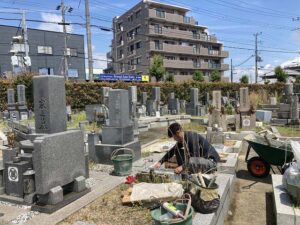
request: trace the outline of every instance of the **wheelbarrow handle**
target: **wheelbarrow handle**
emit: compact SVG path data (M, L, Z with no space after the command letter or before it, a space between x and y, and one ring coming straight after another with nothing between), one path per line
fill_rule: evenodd
M133 158L135 158L135 155L133 150L129 148L118 148L120 149L116 149L112 152L111 156L111 160L119 151L123 150L121 151L127 151L131 153Z

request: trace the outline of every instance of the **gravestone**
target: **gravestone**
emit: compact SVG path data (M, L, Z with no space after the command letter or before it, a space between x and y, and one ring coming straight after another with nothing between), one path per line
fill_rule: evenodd
M170 96L168 100L168 105L167 109L169 112L169 114L175 115L180 113L180 106L179 99L177 98L175 98L175 93L173 92L169 94L171 95Z
M221 91L213 91L212 94L212 106L213 106L215 110L220 111L221 111L221 105L222 107L221 98Z
M129 148L133 149L136 156L135 159L139 159L141 156L141 150L139 140L134 138L134 128L132 122L130 118L129 109L129 97L128 90L117 89L113 89L109 91L109 100L108 105L109 107L108 124L104 125L102 129L102 138L101 143L95 144L95 153L92 158L96 163L112 164L111 159L111 155L114 150L121 148Z
M206 105L210 105L210 96L209 92L206 92L205 95L205 103Z
M134 119L135 117L136 119L136 112L137 108L136 110L137 104L137 87L135 86L129 86L128 89L129 94L129 98L130 114L130 118Z
M180 110L181 112L185 112L186 110L186 100L181 100L179 101L180 103Z
M36 133L44 133L50 134L55 133L62 132L66 131L67 127L66 107L66 103L65 82L64 78L60 76L37 76L33 78L34 92L34 101L35 125Z
M15 97L15 93L14 89L9 88L8 90L7 88L7 103L9 115L9 118L12 120L18 120L20 119L20 115L16 107Z
M142 92L142 105L146 106L147 104L147 92Z
M241 88L240 89L240 111L242 112L246 112L250 110L250 105L249 92L248 87L243 87Z
M155 107L155 111L158 112L160 111L160 104L161 98L160 87L152 87L152 100L154 101Z
M110 87L102 87L101 90L102 100L102 104L105 104L103 105L108 106L109 92L111 89Z
M199 110L200 106L199 101L199 89L197 88L191 88L190 91L190 101L187 105L186 110L186 114L196 116L200 116L200 112Z
M299 99L297 95L294 95L293 97L292 95L291 111L291 113L290 118L291 118L293 122L297 122L298 124L299 120Z
M270 97L270 105L277 105L277 98L275 97Z
M64 131L66 132L57 133L36 138L34 142L33 161L34 168L36 172L35 177L36 189L36 193L43 195L48 193L50 189L59 186L63 186L74 181L74 179L80 176L85 176L85 163L84 148L83 133L79 130Z
M26 88L25 85L17 85L17 94L18 104L20 105L24 105L26 104L26 100L25 89Z
M15 105L15 93L14 89L9 88L8 90L7 88L7 103L8 107L14 107Z

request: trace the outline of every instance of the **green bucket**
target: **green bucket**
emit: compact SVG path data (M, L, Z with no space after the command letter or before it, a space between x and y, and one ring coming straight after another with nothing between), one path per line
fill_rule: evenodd
M183 220L175 222L161 222L159 218L160 218L160 216L168 212L162 207L159 208L151 211L151 215L155 225L192 225L192 216L194 211L192 207L190 209L187 218ZM176 209L180 210L184 212L185 212L187 205L188 204L180 203L176 203L175 205Z
M111 155L111 161L113 162L114 168L113 174L119 176L126 176L131 174L132 168L132 164L134 156L134 153L132 149L126 148L121 148L113 151ZM117 154L120 152L122 152L122 154Z

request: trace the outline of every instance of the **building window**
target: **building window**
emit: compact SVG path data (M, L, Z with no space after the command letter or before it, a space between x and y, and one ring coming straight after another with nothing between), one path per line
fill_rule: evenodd
M183 22L186 23L190 23L190 17L188 17L184 16L183 18Z
M133 20L133 15L130 15L128 18L128 22L132 22Z
M136 59L136 65L140 65L141 63L141 57L137 58Z
M175 56L166 56L164 57L168 60L176 60Z
M158 50L162 50L163 48L163 47L159 40L156 40L154 41L155 45L155 49Z
M75 78L79 77L78 76L78 69L68 69L68 77Z
M121 48L119 52L119 58L118 56L119 59L124 57L123 52L123 50Z
M38 46L38 54L47 54L52 55L53 54L52 51L52 47L50 46Z
M162 34L162 28L159 24L155 24L154 27L154 29L155 33Z
M135 28L135 32L136 36L138 34L140 34L141 30L140 26L139 26Z
M136 17L136 18L140 18L141 16L141 10L139 10L135 13Z
M165 18L165 11L164 11L160 9L156 9L156 16L160 18Z
M142 41L136 43L136 49L142 48L141 47L141 42Z
M117 32L122 31L123 31L123 28L122 23L118 23L117 26Z
M73 48L67 48L67 54L65 55L70 56L77 56L77 49Z
M52 68L39 68L39 75L54 75L54 69Z

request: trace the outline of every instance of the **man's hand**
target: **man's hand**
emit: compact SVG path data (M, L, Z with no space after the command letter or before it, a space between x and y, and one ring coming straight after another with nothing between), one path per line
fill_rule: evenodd
M153 165L152 166L153 168L158 169L161 167L161 163L159 162L157 162Z
M179 174L180 173L183 171L183 168L184 167L180 166L175 169L175 173Z

